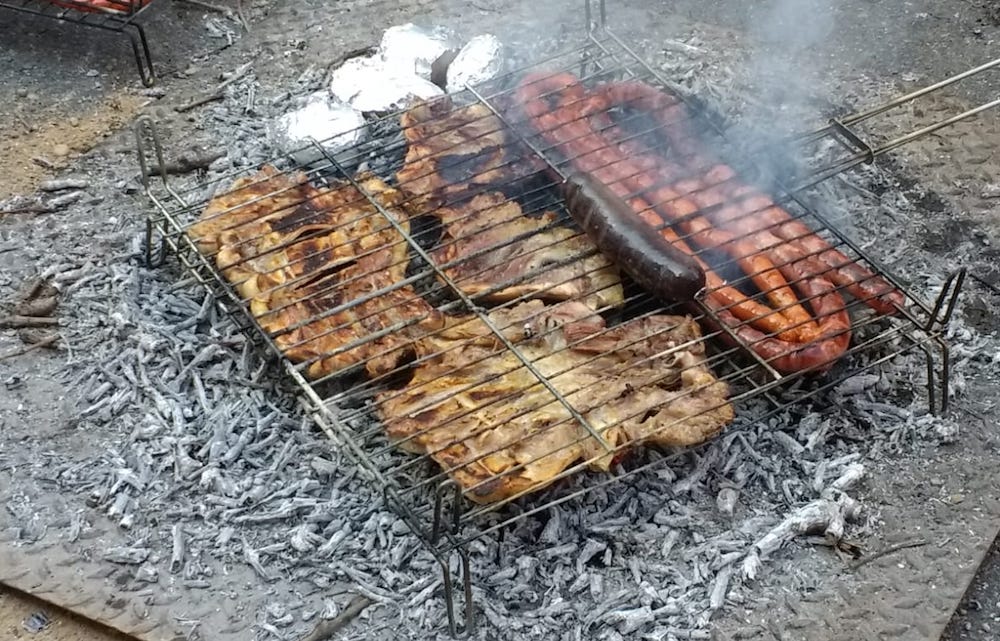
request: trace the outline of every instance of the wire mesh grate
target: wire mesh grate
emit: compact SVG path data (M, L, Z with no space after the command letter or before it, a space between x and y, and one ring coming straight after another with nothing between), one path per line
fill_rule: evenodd
M746 406L764 399L775 413L914 349L926 355L931 408L947 401L947 347L941 335L964 275L953 275L933 305L915 295L796 195L778 184L770 196L744 181L754 163L724 154L726 142L698 107L660 112L608 100L599 90L626 82L662 89L662 80L609 31L592 32L584 46L454 95L369 121L365 143L333 151L322 140L312 143L318 160L304 167L284 158L185 191L150 179L145 168L149 120L136 130L144 176L160 215L149 222L149 248L155 235L285 366L319 425L351 455L428 546L438 553L460 552L469 541L559 503L665 464L735 424ZM668 214L661 225L719 277L692 302L663 303L642 290L597 250L566 209L560 186L567 173L582 168L618 186L622 198ZM525 108L525 77L565 78L572 69L572 91L554 96L541 113L579 113L546 127ZM790 359L775 348L800 331L815 331L824 318L839 318L822 338L838 347L832 359ZM624 154L652 180L607 172ZM735 168L715 183L676 190L719 166ZM642 445L665 451L653 460L628 466L628 456ZM727 183L744 187L714 203L695 197ZM790 246L807 237L813 245L786 254L762 240L775 237ZM828 262L839 255L849 262L853 276L831 283L841 268ZM683 126L703 147L671 138L671 128ZM619 154L601 163L603 148L587 149L598 138ZM559 130L573 120L590 123L574 135ZM795 309L806 316L785 313L781 326L768 325L768 317ZM760 209L780 210L782 217L760 220ZM694 199L693 212L675 206Z

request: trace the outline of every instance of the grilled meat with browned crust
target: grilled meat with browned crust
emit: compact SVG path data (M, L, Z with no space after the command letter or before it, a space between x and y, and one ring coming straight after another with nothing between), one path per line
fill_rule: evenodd
M444 202L453 202L461 194L474 194L483 188L510 183L545 170L542 162L527 149L506 135L503 124L488 107L479 103L457 108L446 98L417 104L401 115L401 123L408 146L403 168L397 174L398 187L408 194L419 197L435 197Z
M593 245L585 235L560 225L554 212L545 212L536 218L524 215L519 205L498 192L490 192L475 197L461 206L439 208L430 212L440 220L444 230L442 239L431 255L448 277L466 294L485 302L504 302L523 297L552 301L581 300L594 310L622 305L624 298L618 271Z
M419 364L404 389L383 392L377 396L377 409L390 437L406 450L424 453L441 465L473 501L486 504L547 487L575 463L606 471L620 449L643 443L671 446L694 445L714 435L733 419L733 408L727 401L728 387L707 370L699 326L687 316L647 316L607 329L602 318L577 301L547 307L537 300L489 313L490 319L575 410L600 434L603 444L573 418L568 409L476 318L452 323L446 331L416 340Z
M217 247L216 264L284 354L293 362L304 363L310 378L321 378L362 363L370 377L388 373L409 356L413 338L442 323L441 316L403 282L408 259L407 243L388 217L351 184L320 189L294 178L283 179L266 170L242 182L243 188L213 200L191 231L202 250ZM399 209L403 196L373 175L358 175L359 184L405 231L409 218ZM270 200L248 184L272 189L284 180L286 184L281 196Z
M285 217L309 208L309 200L319 192L308 183L306 175L301 172L283 174L271 165L266 165L253 175L239 178L224 192L214 196L196 222L188 228L187 232L202 253L213 255L219 250L219 238L222 233L247 238L260 235L260 231L245 226L264 224L268 219Z

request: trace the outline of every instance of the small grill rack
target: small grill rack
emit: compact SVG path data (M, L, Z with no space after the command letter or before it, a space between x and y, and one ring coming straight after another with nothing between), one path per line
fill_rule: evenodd
M376 383L343 383L341 379L309 380L302 365L288 361L251 312L246 301L218 269L212 257L199 252L187 230L207 205L204 186L177 190L164 173L156 181L146 168L154 155L159 167L165 167L162 148L153 122L144 116L135 125L143 183L158 212L147 219L147 262L154 267L173 254L193 277L215 295L221 308L255 338L270 356L279 359L289 379L300 389L302 402L317 424L385 497L441 565L450 632L470 631L475 625L468 544L485 534L501 532L521 519L676 460L684 453L664 454L623 471L581 479L579 488L553 488L484 505L466 500L462 487L430 462L428 455L404 454L388 443L370 407ZM824 129L792 139L797 145L836 141L847 153L793 186L777 185L782 206L839 249L899 287L907 301L899 316L887 320L865 312L861 304L851 301L853 344L833 372L812 380L801 374L780 375L745 345L736 347L718 341L719 331L704 331L709 367L733 390L728 399L738 410L764 398L770 410L753 414L753 421L764 420L836 386L840 382L915 350L926 356L928 408L935 413L948 409L949 347L942 336L955 307L965 276L964 268L948 276L933 303L915 295L809 205L800 194L817 183L926 134L1000 104L997 100L878 146L869 145L852 127L874 116L1000 64L997 60L863 113L837 119ZM587 1L587 38L581 46L457 95L456 102L483 105L495 116L548 167L560 173L565 163L503 115L502 103L509 97L509 83L533 68L578 69L580 78L635 78L679 92L607 27L605 2L598 3L599 21L593 25L591 1ZM305 171L315 185L332 179L357 187L372 215L395 221L380 201L356 180L353 168L375 154L401 156L406 149L398 125L401 112L368 122L373 140L333 155L317 140L310 148L321 160L303 168L286 157L272 161L286 172ZM525 368L532 362L493 325L486 312L471 297L461 294L447 305L481 320ZM449 276L431 259L416 233L391 222L412 252L426 261L426 274L446 282ZM600 431L593 429L544 375L532 370L539 383L577 420L601 443ZM715 326L720 325L707 305L697 310L658 307L657 313L690 314ZM458 556L464 605L464 624L458 623L453 554ZM705 132L721 133L711 117L699 105L691 104ZM219 179L220 192L253 170L237 172ZM566 468L558 477L580 479L585 462ZM559 209L559 201L551 198L524 212ZM649 296L631 297L626 304L649 310ZM748 172L752 153L732 166Z
M155 0L0 0L0 8L27 14L56 20L65 24L76 25L106 32L123 34L128 37L141 81L145 87L154 86L156 78L149 46L143 26L137 21Z

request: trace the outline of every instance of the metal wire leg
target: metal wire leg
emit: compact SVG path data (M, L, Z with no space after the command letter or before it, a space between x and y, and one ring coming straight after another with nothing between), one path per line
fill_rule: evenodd
M933 415L938 415L936 396L938 392L936 382L936 374L934 364L934 356L932 351L926 343L920 341L917 345L924 354L926 359L927 389L929 412ZM947 380L943 383L947 388Z
M963 267L953 273L946 279L936 300L927 328L929 331L936 324L944 327L949 322L957 303L967 272L967 268Z
M451 573L449 565L445 559L438 557L437 559L441 567L442 575L442 584L444 588L444 596L448 621L449 631L453 637L458 636L458 628L455 620L454 605L454 591Z
M947 412L949 408L950 396L951 391L950 386L950 349L948 343L939 336L936 336L935 341L941 352L942 361L940 374L941 384L941 413L943 414Z
M472 584L468 551L463 546L459 551L462 567L462 576L465 599L465 634L470 634L475 628L475 618L474 605L472 591Z
M163 265L166 259L167 251L167 243L164 235L160 234L160 239L159 248L154 250L153 246L154 230L156 227L151 218L147 218L144 243L144 248L145 266L149 269L157 268Z
M438 484L435 490L435 500L431 536L431 543L437 543L445 527L451 534L458 530L461 514L461 506L462 496L461 487L452 479L448 479ZM444 519L444 498L446 494L451 494L451 518L447 523Z
M469 556L467 551L464 547L457 550L460 557L465 608L464 626L459 628L455 614L455 589L449 559L435 554L442 570L442 580L450 635L455 638L467 636L475 628L475 621Z
M129 38L137 66L143 85L147 87L152 87L155 83L156 79L147 39L144 30L140 24L133 23L129 25L135 29L135 32L126 29L123 31Z

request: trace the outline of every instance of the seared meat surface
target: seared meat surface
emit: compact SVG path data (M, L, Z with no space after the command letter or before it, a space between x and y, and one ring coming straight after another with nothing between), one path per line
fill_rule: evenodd
M383 207L385 215L351 184L321 190L303 181L283 192L289 194L271 201L249 187L227 194L212 202L191 230L201 247L217 246L216 264L284 354L293 362L305 363L310 378L322 378L362 363L370 377L388 373L411 354L412 338L443 323L441 316L408 285L402 285L408 260L407 243L386 215L391 216L406 231L409 219L401 207L402 195L371 174L357 177L361 187ZM262 171L252 184L265 185L271 179ZM252 211L257 218L250 218L245 212Z
M646 443L667 446L694 445L714 435L734 418L727 387L707 370L698 325L687 316L647 316L610 328L584 304L575 301L546 306L540 300L492 311L488 318L604 440L596 439L514 354L507 350L481 319L453 320L445 331L416 340L418 362L412 380L402 389L382 392L377 398L377 410L391 438L406 450L427 454L461 485L469 499L480 503L494 502L544 488L575 464L585 464L592 469L607 470L619 448Z
M504 302L523 297L537 298L549 301L581 300L593 310L622 305L624 298L618 271L593 245L585 235L560 224L555 213L545 212L536 218L524 215L519 205L498 192L489 192L477 196L459 207L443 207L430 212L442 222L444 232L439 246L431 255L445 272L466 294L485 302Z
M239 178L224 192L215 196L209 203L196 222L188 230L188 234L204 254L214 255L220 249L220 236L227 234L231 237L253 238L267 232L268 220L286 218L311 206L307 203L319 192L307 183L307 177L301 172L283 174L272 166L266 165L253 175Z
M189 233L201 251L210 256L278 348L313 380L359 368L373 380L407 367L410 379L394 378L397 388L376 387L374 408L390 438L401 448L433 459L475 503L496 503L541 489L582 468L606 472L623 453L639 445L688 446L710 439L734 418L728 387L708 370L700 329L689 316L647 315L610 327L597 312L623 306L624 296L617 268L582 234L550 211L529 215L497 186L539 170L532 162L519 163L498 119L482 104L456 109L445 102L415 106L402 117L409 149L395 189L367 171L355 177L359 185L314 186L302 172L284 175L267 166L211 201ZM411 284L424 278L408 274L410 222L438 219L442 237L425 251L451 282L479 303L504 305L472 315L446 316L429 304ZM517 348L508 349L497 333Z
M396 175L401 190L415 197L434 197L443 202L452 203L462 194L476 194L484 188L508 183L541 172L545 168L537 158L506 135L503 124L488 107L479 103L456 108L447 99L417 104L401 116L401 124L408 144L404 167Z

